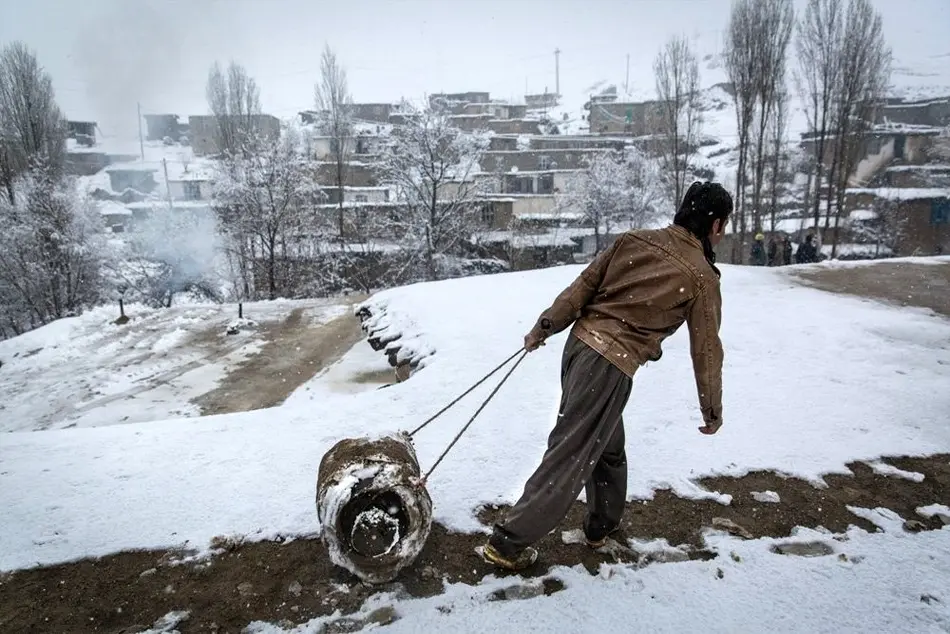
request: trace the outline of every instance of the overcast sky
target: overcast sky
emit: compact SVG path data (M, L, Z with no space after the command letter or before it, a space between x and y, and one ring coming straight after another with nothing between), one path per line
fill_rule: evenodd
M693 38L701 54L718 52L729 13L730 0L27 0L0 0L0 43L23 39L52 75L59 102L70 118L99 120L100 127L125 128L135 125L135 104L140 101L144 113L172 112L183 115L207 112L203 88L211 63L233 59L245 65L260 85L264 110L283 118L310 107L322 47L328 42L348 70L351 90L356 101L391 101L441 91L487 90L499 98L522 98L526 87L531 93L555 88L554 48L561 48L561 93L581 98L597 80L624 81L626 56L630 54L632 90L652 92L652 58L667 36L681 33ZM884 14L886 33L899 61L913 64L925 58L950 68L950 0L876 0Z

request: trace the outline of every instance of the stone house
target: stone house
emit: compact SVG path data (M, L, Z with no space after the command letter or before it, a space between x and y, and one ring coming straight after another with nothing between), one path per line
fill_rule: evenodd
M355 103L350 106L353 117L357 120L362 122L381 123L388 123L393 109L392 104L386 103Z
M500 119L491 114L463 114L449 116L452 125L466 132L473 132L477 130L485 130L494 132L498 134L518 134L535 135L540 134L540 125L538 121L526 119Z
M894 254L898 256L950 254L950 188L886 188L854 188L847 190L846 204L848 209L868 209L880 215L887 214L894 236Z
M167 137L177 141L183 136L188 134L188 125L179 122L179 115L173 114L147 114L143 116L146 123L146 140L153 141L162 141Z
M549 92L543 92L545 93L531 94L525 94L525 101L527 109L538 110L538 109L555 108L559 103L560 95Z
M185 171L180 174L168 179L168 191L173 201L211 201L213 194L213 180L210 173L203 171Z
M78 145L88 147L92 147L96 142L96 135L97 123L86 121L67 121L67 138L75 140Z
M483 153L480 158L480 165L483 172L509 172L513 169L520 171L577 170L586 168L589 160L596 156L609 152L610 150L598 148L589 148L575 149L564 149L495 151L488 151Z
M383 137L371 135L355 135L346 140L346 155L367 156L378 154L383 148L385 141ZM309 156L318 161L334 161L336 153L338 141L335 137L316 135L305 138Z
M525 137L513 134L496 134L490 138L489 150L496 151L514 151L522 149L538 150L557 149L610 149L620 151L632 143L630 139L622 138L609 138L600 136L582 135L553 135Z
M881 184L886 187L911 188L921 188L939 186L950 183L950 165L896 165L887 167L884 172Z
M189 119L189 138L195 156L206 156L218 154L220 150L219 134L217 120L213 115L191 115ZM280 133L280 120L271 115L262 114L252 116L252 124L257 133L269 141L275 141L279 139Z
M862 158L858 162L849 178L849 184L853 186L861 186L871 181L880 172L895 161L900 161L904 164L919 165L928 163L931 159L930 151L942 131L935 128L920 129L878 128L863 135L861 153ZM816 158L818 153L818 141L812 136L804 135L800 146ZM827 166L833 159L833 144L826 142L824 149L824 161Z
M99 173L110 165L130 162L139 159L138 155L115 154L82 149L75 149L67 152L65 169L67 174L74 176L88 176Z
M582 171L578 170L546 170L544 171L523 171L500 173L482 172L475 175L476 180L483 191L505 194L535 194L550 195L566 191Z
M344 175L344 185L351 187L374 187L379 185L376 173L372 164L351 161L347 163ZM330 161L318 161L313 163L314 172L317 183L324 186L337 186L337 163Z
M901 99L891 99L877 111L877 123L897 123L911 125L940 127L950 125L950 96L936 99L905 101Z
M660 111L660 102L654 101L634 102L591 103L588 118L590 133L595 134L610 134L628 136L644 136L655 133L657 127L655 123Z
M155 190L157 183L154 176L158 169L153 167L130 165L117 165L106 169L110 182L111 189L115 192L123 192L128 188L146 194L150 193Z
M353 187L347 186L343 188L343 200L344 204L353 203L365 203L369 204L390 203L390 191L388 187ZM339 187L327 186L323 188L323 192L326 197L324 204L335 205L339 205L340 191Z
M435 110L450 108L457 104L467 104L478 103L487 104L491 102L490 93L474 91L475 92L453 93L436 93L429 96L429 107Z

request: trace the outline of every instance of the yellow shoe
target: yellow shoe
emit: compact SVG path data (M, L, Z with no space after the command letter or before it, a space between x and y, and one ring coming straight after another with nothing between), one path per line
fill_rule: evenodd
M586 543L590 548L595 550L599 549L603 547L607 544L609 538L613 535L619 530L619 526L609 531L601 538L595 540L585 536Z
M538 558L538 551L532 547L527 547L516 555L512 557L506 557L502 554L490 544L486 544L481 551L482 557L487 563L512 571L520 571L534 564Z

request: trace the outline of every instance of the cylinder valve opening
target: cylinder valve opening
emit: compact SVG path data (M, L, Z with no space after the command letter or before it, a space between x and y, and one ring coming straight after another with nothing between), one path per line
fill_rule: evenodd
M393 491L374 491L357 494L340 510L340 534L348 548L361 556L371 558L384 556L393 550L402 538L408 534L410 526L409 518L404 508L402 498Z

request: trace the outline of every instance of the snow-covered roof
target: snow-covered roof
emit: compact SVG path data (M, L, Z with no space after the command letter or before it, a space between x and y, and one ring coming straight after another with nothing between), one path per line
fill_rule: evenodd
M933 171L940 172L945 171L950 172L950 164L926 164L922 165L901 165L891 166L886 168L886 172L906 172L929 171Z
M128 216L132 215L132 211L125 205L114 201L104 200L106 201L98 201L97 204L98 209L101 215L118 216Z
M523 220L577 220L585 218L585 214L580 212L572 212L562 211L560 212L553 212L545 213L541 212L519 213L516 214L517 218Z
M474 176L482 177L487 176L510 175L542 175L556 173L580 173L586 171L583 169L566 169L554 168L556 169L538 170L521 170L505 172L477 172Z
M897 201L902 200L917 200L950 197L950 188L898 188L894 187L888 188L850 188L846 190L846 194L861 195L861 194L870 195L884 199Z
M185 164L180 163L174 164L175 170L172 169L172 163L168 163L169 167L169 175L168 180L172 182L197 181L210 181L214 180L215 173L213 165L205 163L200 163L196 164L192 163L187 164L187 170Z
M134 211L143 210L150 210L167 209L169 205L168 200L153 199L140 202L129 203L124 206ZM213 207L210 201L173 201L172 205L174 209L183 210L187 209L196 210L209 210Z
M554 194L522 193L508 193L498 194L487 193L477 195L481 198L495 201L501 199L513 200L522 199L549 199L554 198Z
M538 247L550 247L559 246L572 247L577 243L571 238L578 237L576 233L562 229L557 229L552 231L537 233L528 233L509 231L487 231L476 233L472 238L476 243L489 244L508 243L515 248ZM593 235L593 229L586 229L585 235Z
M864 221L876 219L879 215L876 211L868 209L855 209L850 212L849 217L851 220L860 221Z
M117 163L109 166L104 170L108 173L117 172L150 172L154 173L159 171L159 168L145 163L138 163L129 162L125 163Z

